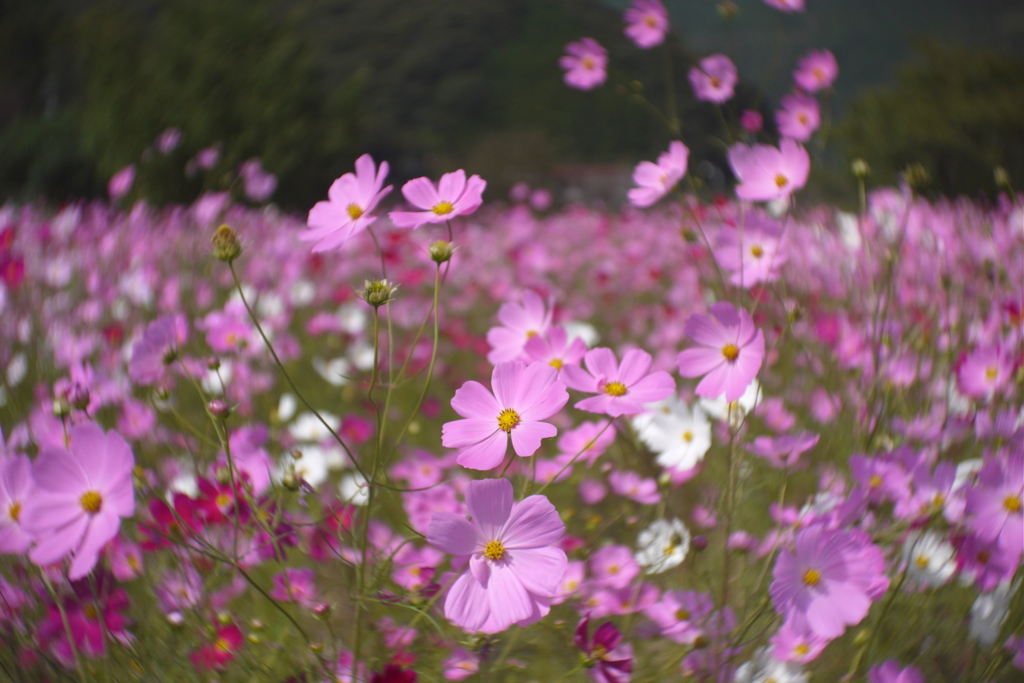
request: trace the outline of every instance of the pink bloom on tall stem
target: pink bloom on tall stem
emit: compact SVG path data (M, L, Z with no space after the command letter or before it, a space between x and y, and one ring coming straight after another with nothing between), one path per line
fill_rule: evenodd
M748 146L743 144L733 145L728 154L730 164L739 183L736 188L736 193L739 198L754 201L770 201L786 197L806 184L810 166L810 159L806 150L798 143L790 139L782 139L779 149L765 145Z
M625 34L639 47L643 49L649 49L663 42L669 25L668 12L660 0L634 0L633 5L624 12L624 19L627 24Z
M562 371L562 377L569 388L598 395L581 400L575 407L581 410L606 414L612 417L642 413L646 410L646 404L663 400L675 391L675 382L666 371L649 372L652 362L650 354L638 349L631 349L624 354L621 365L610 348L595 348L587 352L584 358L586 371L576 366L565 366Z
M738 78L738 74L734 64L727 56L720 54L715 54L702 59L698 66L692 67L689 72L689 79L698 100L721 104L732 98Z
M564 81L568 86L582 90L590 90L602 84L606 80L607 50L592 38L583 38L579 41L570 43L565 47L567 54L560 59L559 64L561 68L565 70Z
M497 363L492 373L493 394L477 381L468 381L457 391L451 402L453 409L465 419L448 422L442 426L442 443L445 447L461 449L457 458L457 464L470 469L485 470L497 467L504 459L510 439L515 453L522 458L532 456L539 448L542 439L556 436L557 430L553 425L541 421L557 413L568 402L568 394L554 367L540 363L526 364L519 361Z
M94 423L83 423L70 428L68 449L51 446L43 446L33 465L34 492L22 509L23 525L37 540L29 555L31 561L42 566L51 565L72 554L72 560L68 576L72 581L81 578L92 570L104 545L118 534L121 518L133 516L135 504L132 477L134 458L129 446L120 435L113 431L106 433Z
M638 187L629 190L627 195L631 203L640 207L649 207L671 191L686 173L688 162L688 150L681 141L672 141L668 150L659 156L657 163L642 161L636 167L633 174L633 181Z
M783 97L781 101L781 107L776 113L776 120L780 135L801 142L808 141L820 125L821 120L819 104L815 98L805 94L792 93Z
M565 527L556 509L544 495L529 496L518 504L513 502L513 487L507 479L472 481L465 492L471 520L449 512L436 512L431 520L427 535L428 542L441 551L456 556L456 563L468 561L468 565L455 580L445 600L444 609L446 618L469 632L497 633L514 624L525 625L539 620L549 612L551 600L557 592L568 563L566 555L557 545L565 532Z
M830 87L838 75L838 67L837 60L829 50L821 50L810 52L799 60L797 67L793 74L795 83L805 92L813 93Z
M472 214L482 203L482 195L487 183L476 174L467 179L464 170L460 169L454 172L443 174L436 188L428 178L422 177L411 180L403 186L402 192L407 202L423 210L414 212L398 211L389 212L389 216L396 227L412 229L428 223L444 223L457 216Z
M380 201L391 192L392 186L383 187L389 168L387 161L383 162L377 168L370 154L364 154L355 161L355 173L346 173L332 183L328 191L328 201L320 201L310 210L307 220L308 230L299 234L300 239L307 242L316 242L312 251L316 253L334 249L372 224L377 219L372 213Z
M704 375L696 390L697 395L711 399L717 398L724 393L727 402L738 400L756 376L765 354L765 342L763 332L754 326L752 318L745 310L738 309L726 302L718 302L710 306L710 315L691 315L683 327L687 336L703 347L683 350L677 357L680 374L685 377L696 377Z

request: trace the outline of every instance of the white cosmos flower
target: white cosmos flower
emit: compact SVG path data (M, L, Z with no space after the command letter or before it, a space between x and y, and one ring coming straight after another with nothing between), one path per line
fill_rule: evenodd
M304 412L298 416L288 428L290 435L297 441L305 443L317 443L330 437L330 432L316 415L311 412ZM320 410L320 415L326 423L330 425L332 429L337 430L340 422L338 416Z
M773 658L767 648L762 648L757 652L752 660L741 665L736 671L734 683L805 683L808 679L807 675L798 664L790 662L780 662Z
M341 500L346 503L362 506L367 504L369 497L369 489L365 478L357 472L353 472L344 476L340 482L339 489Z
M995 642L1008 615L1010 595L1015 592L1020 580L1016 580L1012 585L1009 581L1003 581L992 591L980 594L976 599L970 611L969 635L985 647L989 647Z
M683 471L691 469L701 461L711 445L711 425L705 413L699 406L689 407L684 403L673 397L666 401L662 409L651 412L646 425L639 433L640 438L657 456L657 463L663 467Z
M662 519L655 522L637 536L639 549L636 555L637 562L651 574L661 573L682 563L688 553L692 535L680 519Z
M733 402L733 409L731 413L732 420L737 424L741 421L744 415L752 411L764 396L760 390L759 382L755 379L748 386L740 398ZM725 420L730 417L730 406L723 394L715 399L700 398L700 405L707 414L718 420Z
M906 564L908 577L917 583L935 587L945 584L952 576L956 568L954 547L939 534L931 530L920 533L911 534L903 545L903 560Z

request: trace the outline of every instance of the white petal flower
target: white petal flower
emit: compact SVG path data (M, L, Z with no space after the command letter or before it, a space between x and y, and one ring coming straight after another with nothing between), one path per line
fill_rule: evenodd
M680 519L662 519L656 521L640 534L638 538L639 549L636 556L637 563L646 568L647 572L653 574L660 573L677 566L682 563L688 553L692 535Z

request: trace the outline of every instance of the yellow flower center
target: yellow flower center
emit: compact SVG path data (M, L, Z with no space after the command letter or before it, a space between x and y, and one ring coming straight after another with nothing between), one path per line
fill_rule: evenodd
M780 173L775 175L775 183L777 187L781 189L783 187L788 183L788 179L782 174Z
M821 572L815 569L808 569L804 574L802 579L804 584L812 587L817 585L821 579Z
M522 421L519 415L514 409L504 409L499 415L497 419L499 429L507 433L517 426Z
M593 58L589 57L585 57L581 60L581 64L584 69L589 70L594 69L595 65Z
M235 332L230 332L225 335L225 340L229 345L234 346L237 342L237 336Z
M922 570L927 568L929 563L928 557L923 554L919 554L915 559L916 565Z
M808 118L806 114L802 113L797 116L798 121L803 125L806 125L808 121Z
M233 651L233 647L230 642L223 637L218 637L214 643L214 647L218 650L225 653L230 653Z
M809 653L810 649L808 645L804 643L800 643L794 647L794 653L800 655L806 655Z
M453 211L454 207L452 203L447 201L441 201L432 207L432 210L435 214L440 216L449 214Z
M614 575L618 574L620 570L619 566L615 565L613 565L608 568L608 573L612 575Z
M882 479L879 475L875 474L870 477L869 482L869 488L876 489L880 487L882 483Z
M692 442L694 436L691 430L687 430L682 434L682 438L686 443Z
M21 506L20 501L15 501L10 504L8 513L10 517L14 522L18 522L20 513Z
M675 612L675 617L680 621L685 621L691 618L691 614L686 610L681 608Z
M825 74L823 70L819 67L812 68L812 73L815 79L819 81L825 81Z
M604 385L603 390L606 394L617 397L625 395L627 392L626 386L620 382L612 382Z
M87 513L92 514L98 513L100 511L102 504L102 498L99 492L92 490L83 494L80 499L80 503L82 507Z
M129 555L127 558L127 562L129 566L133 571L137 572L140 570L139 559L133 555Z
M526 336L528 340L538 335L538 331L530 329L526 332Z
M720 79L716 77L712 76L711 78L710 76L710 82L712 86L716 88L720 87L721 83Z
M650 15L646 15L644 18L644 22L648 27L653 28L657 27L657 22L654 16Z
M505 552L505 548L501 542L495 540L489 542L485 547L483 554L485 558L492 560L501 560Z
M731 362L736 360L739 354L739 348L735 344L729 343L722 348L722 354L727 360Z
M990 382L994 382L998 375L998 369L996 365L991 365L986 368L985 375L986 380Z
M1021 500L1018 496L1010 495L1005 498L1004 503L1005 509L1012 513L1020 512L1022 508Z
M556 370L560 370L563 366L563 361L558 358L550 360L549 365L552 367L556 368Z
M760 258L764 253L763 247L759 244L755 244L751 247L750 254L756 258Z
M223 492L218 494L216 498L216 503L218 507L223 508L227 506L232 501L231 496Z
M355 203L352 203L347 206L346 210L351 219L355 220L361 217L364 213L363 209Z

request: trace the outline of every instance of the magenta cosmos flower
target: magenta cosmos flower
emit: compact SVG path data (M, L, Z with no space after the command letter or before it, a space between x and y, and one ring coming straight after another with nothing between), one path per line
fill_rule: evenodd
M346 173L332 183L328 191L328 201L320 201L309 212L307 222L309 229L299 234L299 239L306 242L315 242L312 251L316 253L334 249L372 224L377 219L372 213L382 199L391 192L393 186L382 187L390 167L383 161L377 169L371 156L365 153L355 161L355 173Z
M685 377L705 376L696 388L697 395L711 399L717 398L724 393L727 402L738 400L756 376L765 354L765 342L763 332L754 326L751 316L743 309L738 310L728 302L718 302L710 306L710 315L690 315L684 326L684 331L688 337L703 347L684 350L677 356L680 374Z
M656 163L645 161L639 163L633 172L633 180L638 187L629 190L627 197L632 204L639 207L649 207L670 192L686 173L688 161L688 148L680 141L674 141L670 143L668 151L661 154Z
M789 196L793 192L803 187L809 174L810 160L807 151L798 143L790 139L782 139L779 149L765 145L748 146L743 144L737 144L730 149L728 155L731 167L739 183L736 188L736 193L739 198L754 201L770 201Z
M781 101L781 107L776 113L776 120L780 135L801 142L808 141L820 125L820 108L816 99L808 95L792 93L783 97Z
M534 494L515 505L512 484L503 478L469 482L465 497L471 519L448 512L438 512L433 515L427 533L428 542L441 551L456 556L455 565L468 559L468 565L455 580L445 600L444 609L446 618L469 632L497 633L514 624L527 625L539 620L548 613L552 596L556 594L568 564L566 554L557 545L566 529L556 509L546 497Z
M810 52L799 60L797 67L793 74L795 83L804 91L810 93L829 88L838 76L838 67L837 60L829 50L821 50Z
M567 54L560 58L559 64L561 68L565 70L564 81L570 87L582 90L592 89L602 84L606 80L607 52L598 42L591 38L584 38L579 41L570 43L565 47Z
M698 100L721 104L732 98L738 78L738 74L734 64L727 56L720 54L715 54L702 59L698 66L692 67L689 72L689 79Z
M134 458L129 446L116 431L106 433L94 423L83 423L70 428L68 449L51 446L43 446L34 463L32 473L35 484L32 496L26 500L21 514L23 527L34 536L36 542L29 554L31 561L42 566L54 564L70 554L72 558L68 576L69 580L77 580L92 570L104 545L118 534L121 518L133 516L135 503L132 481Z
M493 394L477 381L468 381L457 391L451 402L452 408L465 419L448 422L442 426L442 443L445 447L461 449L456 460L458 464L470 469L487 470L498 466L504 458L510 439L516 454L521 457L531 457L539 448L542 439L555 436L558 430L552 425L541 421L558 412L568 402L568 394L555 367L540 363L533 363L528 366L520 361L497 363L492 373Z
M634 0L633 5L624 12L624 19L626 23L625 35L631 39L637 46L643 49L649 49L663 42L668 29L669 21L668 12L660 0Z
M643 350L633 349L626 352L620 365L610 348L596 348L588 351L584 357L586 371L576 366L566 366L562 368L562 377L569 388L597 395L585 399L576 404L576 408L590 412L603 413L613 417L643 413L646 409L645 404L652 403L665 399L675 391L675 382L667 372L661 371L649 373L653 358Z
M798 532L791 550L783 550L776 561L770 593L776 611L788 618L792 613L805 620L809 631L824 638L838 638L847 627L859 623L867 614L873 601L883 594L889 583L884 573L885 561L880 549L871 543L863 532L830 530L821 525L814 525Z
M389 212L389 216L396 227L412 229L428 223L443 223L457 216L472 214L482 203L482 195L487 183L476 174L467 179L464 170L460 169L454 172L443 174L436 188L428 178L422 177L411 180L403 186L402 193L408 202L423 211L406 212L402 211Z

